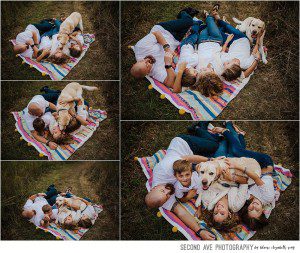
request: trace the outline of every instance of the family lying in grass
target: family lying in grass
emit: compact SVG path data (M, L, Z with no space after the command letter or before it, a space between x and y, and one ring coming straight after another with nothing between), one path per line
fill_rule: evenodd
M28 25L25 30L17 35L16 39L16 43L14 46L14 52L23 56L36 59L38 61L46 61L61 65L69 62L71 56L72 57L79 58L82 52L82 47L84 43L83 34L82 36L83 28L82 19L80 13L74 12L67 18L62 15L60 19L45 19L35 24Z
M24 110L23 117L29 130L30 130L33 137L38 141L47 145L52 149L56 149L60 145L73 143L70 134L79 129L82 125L85 126L93 121L89 118L89 103L82 98L82 90L84 89L92 91L98 89L97 87L80 85L79 83L71 82L62 91L58 90L53 90L46 86L41 89L44 94L37 95L32 98Z
M268 205L275 206L275 201L280 196L274 190L272 174L274 163L269 155L252 151L246 149L245 132L231 122L224 123L225 128L218 127L208 130L208 122L198 122L188 128L189 134L181 134L172 140L163 159L154 167L152 188L145 198L147 206L151 208L156 208L160 207L173 212L191 229L203 240L214 240L215 236L212 232L201 228L194 218L179 202L186 202L198 196L195 204L197 208L195 215L206 222L208 226L216 229L221 232L237 232L239 225L243 223L253 230L257 230L267 225L267 219L264 213L264 208Z
M92 205L91 200L87 198L82 198L78 197L71 193L71 188L68 188L64 193L58 192L54 185L50 185L45 193L41 193L35 194L29 197L25 204L23 208L22 216L37 226L48 227L51 222L54 222L63 229L74 230L78 229L79 227L86 228L90 228L94 224L97 217L97 213Z
M139 41L134 47L134 51L137 62L131 67L131 74L136 78L142 78L148 75L169 87L176 93L181 93L183 87L198 91L206 97L213 97L222 94L223 90L223 80L230 81L241 80L250 76L257 66L261 58L260 48L264 34L264 27L253 24L251 36L254 36L256 41L251 54L251 48L250 41L246 34L235 28L225 21L220 19L218 12L220 6L218 4L213 7L211 14L204 10L202 14L202 21L195 17L200 12L194 9L190 8L183 9L177 16L178 19L160 23L154 26L149 34ZM179 60L175 69L173 65L174 50L180 45L180 53Z

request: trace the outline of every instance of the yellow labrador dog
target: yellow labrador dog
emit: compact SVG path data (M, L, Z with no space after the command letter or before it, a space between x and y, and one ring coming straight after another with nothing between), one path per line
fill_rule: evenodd
M263 31L263 35L261 36L260 41L259 52L260 52L262 56L262 60L264 64L267 64L268 61L267 61L265 53L263 47L263 41L265 34L265 22L259 19L253 17L249 17L242 21L238 20L237 18L233 17L233 21L237 24L239 24L235 27L242 32L244 32L252 44L254 44L254 40L256 39L258 34L262 31Z
M235 186L236 183L225 180L222 173L222 172L230 167L225 163L224 159L219 159L212 161L202 162L196 166L199 176L201 191L205 191L210 187L212 183L217 182L220 184L220 187L226 184L229 186L234 184ZM226 158L230 160L235 161L243 166L247 167L247 169L255 172L259 177L261 174L261 168L259 164L255 159L251 158L242 157L240 158ZM243 172L230 168L230 173L247 178L248 178L248 186L255 182L245 174ZM199 194L195 204L198 208L201 203L201 194Z
M81 85L80 84L76 82L72 82L72 83L67 84L65 88L62 90L57 102L57 108L58 116L57 120L60 130L64 130L69 123L71 119L71 115L69 113L69 109L74 108L75 106L74 101L79 99L83 100L82 96L83 90L93 91L98 90L98 88L93 86L89 86Z
M67 205L67 206L71 207L76 210L80 210L82 211L86 208L86 204L81 200L76 197L67 198L60 196L56 198L56 204L58 207L59 208L63 206L63 205Z
M69 39L69 35L73 32L76 26L78 26L82 33L83 31L83 27L82 18L81 14L77 12L73 12L71 15L64 20L60 27L59 33L57 38L60 44L59 47L61 49L66 45Z

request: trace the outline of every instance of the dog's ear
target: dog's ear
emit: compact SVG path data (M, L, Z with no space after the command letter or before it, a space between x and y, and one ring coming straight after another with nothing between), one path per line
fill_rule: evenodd
M254 19L252 19L249 24L249 27L251 27L253 20Z

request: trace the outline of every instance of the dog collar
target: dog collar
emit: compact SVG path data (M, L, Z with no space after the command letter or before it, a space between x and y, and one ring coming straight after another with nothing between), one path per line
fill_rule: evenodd
M65 108L61 108L63 109L60 109L56 112L58 112L65 110L69 110Z

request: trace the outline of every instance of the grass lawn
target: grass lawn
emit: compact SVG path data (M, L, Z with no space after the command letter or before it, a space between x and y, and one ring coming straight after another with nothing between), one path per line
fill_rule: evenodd
M147 192L145 185L146 178L139 164L132 159L136 156L141 157L146 156L150 156L160 149L166 149L172 139L181 133L186 133L186 127L193 122L122 122L122 220L122 233L121 235L123 240L171 240L186 239L181 233L173 233L171 225L163 218L157 218L156 214L158 210L151 210L147 208L144 202L144 198ZM276 164L280 163L286 168L290 169L294 176L291 184L286 191L282 193L279 200L269 219L270 224L253 237L254 240L298 240L299 228L299 178L299 122L250 122L244 121L236 123L246 132L247 149L266 153L270 155ZM220 125L220 122L212 122L216 126Z
M15 57L12 48L12 44L8 41L15 38L17 34L24 30L29 23L36 23L45 18L59 17L63 13L68 16L75 11L81 13L83 20L84 32L95 34L96 40L91 45L88 51L81 61L71 71L66 77L67 80L119 80L119 19L119 2L101 2L67 1L61 2L47 1L17 2L12 1L1 3L2 15L2 36L1 40L2 44L2 59L1 63L3 80L49 80L49 76L42 76L41 73L25 64L21 65L21 59Z
M79 82L81 84L99 87L99 91L90 92L85 90L83 96L94 109L101 109L107 111L107 119L101 122L99 126L90 139L70 157L70 159L83 160L118 160L119 152L119 82ZM47 159L46 157L40 158L37 152L33 146L28 147L26 141L19 141L20 134L14 131L15 127L15 121L11 112L23 110L34 95L40 94L40 88L46 85L54 89L63 89L69 82L55 82L51 81L45 82L28 81L24 82L19 81L17 82L2 82L1 98L2 108L2 130L1 134L2 146L2 160L36 160Z
M266 35L263 43L268 49L268 57L269 63L265 65L261 63L247 85L216 119L243 119L247 120L254 119L298 119L299 99L299 91L298 87L299 77L299 26L298 22L299 2L283 2L257 1L253 2L243 1L221 1L220 15L225 15L233 25L232 17L236 17L242 20L249 16L260 18L266 22ZM169 2L148 2L122 2L122 9L122 119L159 119L163 120L170 119L191 119L190 114L179 115L177 110L167 99L161 100L158 92L146 89L150 83L146 80L135 80L129 73L131 66L135 61L133 51L127 47L134 45L142 38L147 35L153 26L160 22L174 19L179 11L185 7L190 6L202 10L209 10L214 2L187 2L183 1Z
M30 223L25 219L21 217L22 208L29 196L36 193L45 191L50 184L55 184L56 188L61 191L65 191L67 187L71 186L75 195L82 197L88 197L95 203L103 205L104 211L101 212L96 222L88 232L83 236L82 240L118 240L119 236L119 192L118 173L119 167L117 162L46 162L2 162L1 181L2 181L1 190L1 196L2 200L1 209L1 225L2 229L1 240L55 240L55 237L40 230L36 230L34 225Z

